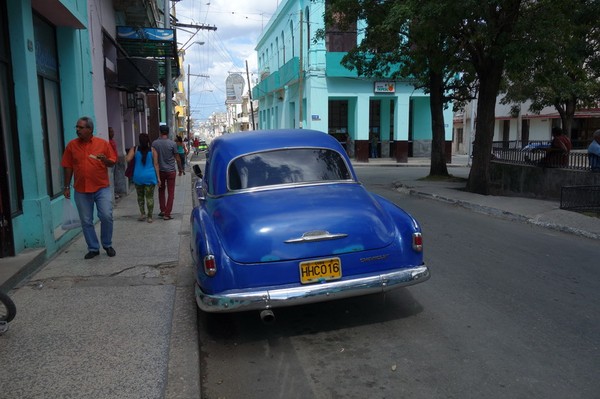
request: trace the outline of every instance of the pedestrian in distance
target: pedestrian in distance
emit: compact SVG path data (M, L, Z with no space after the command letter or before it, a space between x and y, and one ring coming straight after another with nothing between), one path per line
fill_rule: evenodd
M114 139L114 134L115 136L114 129L111 127L108 128L109 142L114 152L118 159L118 153L117 144L115 140Z
M540 166L547 167L559 167L568 166L569 156L572 146L570 139L565 135L563 133L562 129L558 127L554 127L552 130L552 141L550 147L546 151L546 155L540 162Z
M139 145L130 149L126 156L126 162L134 160L134 170L132 180L135 186L137 195L137 200L140 212L140 216L138 220L142 221L146 220L149 224L153 222L152 216L154 209L154 196L155 186L158 185L160 190L161 184L158 161L158 154L156 150L151 147L149 137L147 133L141 133L139 136Z
M193 141L194 155L198 155L199 151L199 147L200 143L198 137L195 137Z
M587 150L588 152L589 161L590 165L590 169L594 172L600 172L600 128L593 133L593 137L592 141Z
M85 259L91 259L100 254L100 243L94 227L94 206L96 207L101 226L100 240L103 248L109 257L115 256L116 252L112 246L113 223L111 190L108 169L116 164L116 156L108 140L93 136L94 126L91 118L85 116L78 119L76 126L77 137L68 143L63 154L61 165L64 169L64 178L65 184L63 193L67 201L71 198L70 182L74 175L74 199L80 217L82 230L88 249Z
M185 170L187 158L188 151L186 143L184 141L181 136L177 136L176 139L177 148L181 162L183 173L185 176Z
M369 137L370 149L370 157L373 158L378 158L378 147L377 149L379 139L377 134L373 132L371 132Z
M158 192L160 211L159 216L166 220L172 219L171 213L173 205L175 188L175 183L178 170L181 177L183 170L176 143L169 138L169 128L165 125L161 125L159 129L160 131L160 136L157 140L153 141L152 146L158 154L159 170L159 176L161 183Z

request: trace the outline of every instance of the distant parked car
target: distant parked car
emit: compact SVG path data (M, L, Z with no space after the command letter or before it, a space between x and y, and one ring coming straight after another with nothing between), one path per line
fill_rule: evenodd
M539 150L544 150L551 147L551 142L532 142L521 149L522 152L531 152Z
M422 229L411 215L383 197L371 193L358 181L348 156L338 141L326 133L309 130L278 130L226 134L212 141L204 175L196 164L195 203L191 215L191 251L196 271L196 300L200 309L206 312L234 312L260 309L263 320L273 320L273 308L317 302L381 292L426 281L431 276L423 260Z
M201 151L206 151L208 147L206 141L202 140L200 140L198 148Z
M551 147L551 142L541 141L532 142L525 146L521 149L521 153L524 153L523 160L528 163L533 164L539 164L543 160L546 155L547 150Z
M504 145L500 143L492 148L492 154L491 159L501 161L505 160L510 161L534 163L540 160L545 154L547 148L550 148L550 142L544 141L533 141L521 148L517 145L521 144L516 142L517 146L512 143L506 143L514 145Z

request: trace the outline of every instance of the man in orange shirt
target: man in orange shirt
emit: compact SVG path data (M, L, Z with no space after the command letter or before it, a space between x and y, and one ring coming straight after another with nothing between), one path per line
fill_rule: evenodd
M113 257L116 253L112 246L113 223L112 208L112 202L108 169L116 164L116 155L108 141L98 137L93 136L94 123L90 117L81 117L77 122L76 128L78 138L71 140L67 145L61 163L64 169L64 176L65 182L64 195L68 201L71 196L70 183L74 173L74 179L75 201L81 221L82 231L88 247L88 253L83 257L87 260L99 255L100 244L94 228L94 203L96 206L101 225L101 232L100 237L102 245L108 256Z

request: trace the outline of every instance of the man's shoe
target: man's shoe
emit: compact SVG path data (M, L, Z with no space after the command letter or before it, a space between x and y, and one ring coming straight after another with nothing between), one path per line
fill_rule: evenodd
M116 254L116 252L113 247L106 247L104 248L106 252L109 257L114 257Z
M91 259L99 255L99 251L89 251L84 257L84 259Z
M159 217L163 217L164 215L163 211L162 213L161 211L158 215Z

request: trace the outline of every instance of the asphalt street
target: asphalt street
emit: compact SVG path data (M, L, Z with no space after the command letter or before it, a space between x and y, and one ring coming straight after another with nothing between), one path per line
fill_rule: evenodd
M191 176L190 172L177 179L173 220L165 221L158 218L151 224L139 221L135 192L118 200L114 212L115 221L114 246L117 256L110 258L104 253L92 260L84 260L86 245L81 235L76 238L57 255L45 262L10 291L19 311L6 334L0 337L0 357L6 365L0 375L0 397L15 398L178 398L187 399L200 397L200 372L196 307L193 291L194 278L189 251L190 230L189 216L192 205ZM462 183L425 180L406 169L408 177L400 180L397 190L421 197L453 204L496 217L522 221L547 228L596 239L600 238L600 219L560 210L558 202L511 197L481 196L460 190ZM398 167L427 166L428 159L411 159L408 164L398 164L388 159L378 159L365 164L357 164L356 168L390 166ZM449 166L451 174L468 176L467 157L456 157Z

